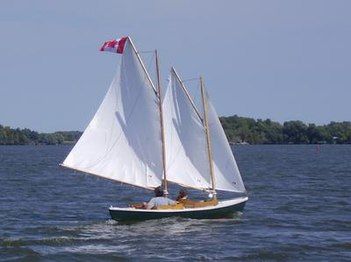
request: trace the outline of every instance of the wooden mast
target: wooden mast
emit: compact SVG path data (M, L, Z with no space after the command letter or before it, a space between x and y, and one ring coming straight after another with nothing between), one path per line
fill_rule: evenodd
M166 170L166 163L165 144L164 124L163 117L162 98L161 86L159 65L158 54L157 50L155 50L156 69L157 77L157 91L159 108L160 122L161 131L162 151L163 174L163 187L164 195L167 196L168 194L168 190Z
M208 122L208 111L207 98L205 94L204 86L202 77L200 77L200 82L202 101L204 114L203 121L204 119L204 124L206 136L207 148L209 164L211 180L211 184L212 186L211 190L213 194L213 197L216 199L215 179L214 174L213 160L212 153L210 135L210 134Z
M155 93L158 98L158 102L160 119L161 132L162 148L162 154L163 170L164 178L163 180L164 194L168 196L168 192L166 176L166 163L165 148L164 127L163 120L162 99L161 89L160 78L160 72L159 67L157 50L155 50L156 60L157 82L158 82L157 86L157 90L154 84L138 52L137 51L135 46L133 42L129 36L128 39L129 40L134 51L141 65L144 72L145 72L146 76L150 83Z

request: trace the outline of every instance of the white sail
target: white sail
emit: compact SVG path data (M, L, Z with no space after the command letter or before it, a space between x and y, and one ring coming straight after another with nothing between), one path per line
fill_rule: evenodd
M208 160L205 149L206 143L205 138L205 134L201 119L200 119L183 89L174 71L172 70L168 86L165 95L163 103L164 123L165 130L166 162L167 180L188 187L200 189L206 189L210 187Z
M189 187L201 189L208 189L212 187L210 173L205 131L202 121L195 110L189 98L182 87L176 72L172 70L169 82L163 103L165 126L165 138L167 162L167 180ZM216 112L208 97L208 117L210 137L211 141L212 159L214 165L215 189L219 190L235 192L245 192L245 188L234 157Z
M218 190L237 192L242 193L246 191L236 162L225 134L214 107L210 101L207 95L209 129L210 135L212 152L212 156L214 164L215 187Z
M162 176L162 150L161 146L159 114L156 94L141 65L129 39L125 46L121 61L120 69L112 83L103 101L94 117L75 146L64 161L62 165L70 168L114 180L150 189L161 184Z

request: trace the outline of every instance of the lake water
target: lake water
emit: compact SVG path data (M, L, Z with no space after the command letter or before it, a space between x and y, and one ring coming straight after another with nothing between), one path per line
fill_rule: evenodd
M247 261L264 260L303 261L308 260L351 261L351 145L321 145L319 151L315 145L279 145L275 146L235 146L234 152L245 183L249 192L249 200L242 215L234 219L218 220L196 220L175 218L142 222L130 224L120 224L110 219L107 208L111 205L125 205L136 200L146 200L152 195L150 192L67 170L58 166L70 149L70 146L0 146L0 260L76 260L81 261L129 259L174 260L208 260L213 259Z

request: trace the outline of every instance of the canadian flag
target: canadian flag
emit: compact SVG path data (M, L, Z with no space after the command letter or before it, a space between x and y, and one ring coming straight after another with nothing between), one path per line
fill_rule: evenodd
M100 51L106 51L116 53L123 53L125 44L128 38L129 37L123 37L117 40L114 39L109 41L106 41L100 49Z

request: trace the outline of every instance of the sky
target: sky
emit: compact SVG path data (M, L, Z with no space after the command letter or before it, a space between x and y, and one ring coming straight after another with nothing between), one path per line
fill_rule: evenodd
M269 118L276 121L301 120L307 123L327 124L331 121L351 121L350 99L351 95L351 1L296 0L286 1L277 0L207 1L166 0L154 1L63 1L26 1L6 0L0 3L0 124L46 132L62 130L84 130L100 104L116 71L121 56L97 51L104 41L127 35L131 36L140 51L159 50L162 78L166 81L170 67L174 66L185 80L203 75L208 92L220 116L236 115L264 119ZM145 61L148 65L151 60L146 57Z

